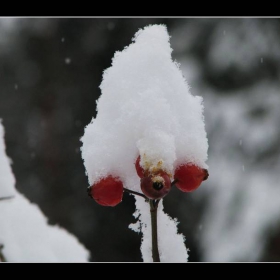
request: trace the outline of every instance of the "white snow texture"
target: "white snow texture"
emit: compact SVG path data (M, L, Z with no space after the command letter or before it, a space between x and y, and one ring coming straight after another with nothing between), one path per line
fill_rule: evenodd
M158 245L159 249L160 261L163 262L176 263L187 262L188 258L188 251L184 245L185 238L182 234L178 234L177 225L178 223L176 219L173 219L165 213L163 211L163 205L161 200L158 206L158 220L157 224L158 230ZM150 211L148 203L144 201L142 197L135 196L136 204L136 211L134 215L138 220L138 222L129 226L129 228L137 232L141 231L143 235L142 240L141 248L142 256L144 262L153 262L152 255L152 245L151 226L151 222Z
M144 165L143 159L149 162L151 167L156 166L158 162L162 160L162 168L173 175L174 167L183 162L192 162L203 168L207 168L206 164L208 144L204 125L202 99L201 97L191 95L187 84L177 64L172 61L169 37L165 25L152 25L137 32L132 43L121 52L116 52L112 62L112 66L104 71L103 80L100 86L102 93L97 103L97 116L85 129L84 136L80 139L83 143L81 150L90 185L109 174L119 177L123 182L125 187L140 192L139 179L136 173L134 164L138 155L142 155L140 165Z
M77 238L59 226L54 226L48 225L47 219L36 204L30 203L27 198L15 190L15 179L10 166L9 161L6 155L4 139L4 129L0 121L0 197L13 196L13 198L6 200L0 200L0 244L4 245L2 252L7 262L87 262L89 258L89 253L83 245L79 242Z
M141 155L140 165L152 169L160 163L163 170L173 176L174 170L179 164L191 162L203 168L208 168L206 163L208 146L204 123L202 97L191 95L188 86L177 63L172 60L168 31L164 25L151 25L140 30L136 33L132 43L121 52L116 52L112 61L112 66L104 71L103 80L100 86L102 93L97 102L97 115L85 129L84 135L81 139L83 144L81 148L82 156L90 185L110 174L121 179L125 188L140 192L140 180L136 172L134 164L138 155ZM161 205L159 212L159 216L162 221L160 236L165 241L160 248L162 261L180 261L185 262L187 258L187 252L181 235L177 235L176 223L163 213ZM150 239L144 228L149 229L150 220L144 217L149 205L136 199L136 207L140 210L143 236L142 253L144 261L151 261ZM180 247L174 244L179 240L182 249L172 249ZM179 253L176 257L174 252Z
M6 156L4 138L4 127L3 129L1 118L0 120L0 198L3 197L8 197L14 195L16 191L14 185L15 187L15 180L10 164L10 159Z

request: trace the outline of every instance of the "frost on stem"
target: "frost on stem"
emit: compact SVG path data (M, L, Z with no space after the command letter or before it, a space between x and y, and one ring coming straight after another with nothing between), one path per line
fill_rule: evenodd
M106 176L118 177L123 183L124 190L130 190L138 193L142 193L140 182L144 177L150 176L150 187L161 189L164 185L158 175L163 173L170 177L170 182L174 182L174 172L179 166L191 163L201 170L209 168L206 163L208 146L204 123L202 97L191 95L188 84L183 76L178 64L173 61L171 55L172 51L169 40L169 35L164 25L152 25L140 30L135 34L132 43L121 52L116 52L112 61L112 66L104 71L101 86L101 95L97 102L97 114L87 126L81 139L82 143L81 151L90 187ZM186 262L188 255L183 236L177 233L177 222L164 213L161 199L158 209L158 236L159 250L161 261L176 262ZM135 226L130 227L141 231L143 235L141 250L144 261L152 261L150 215L149 207L143 198L136 196L136 212L140 222ZM186 177L190 178L196 183L191 186L187 186L188 191L198 186L199 182L206 177L204 173L196 180L197 174L190 172L183 179L179 176L177 180L181 185L182 190ZM149 196L152 192L148 191L145 195ZM151 198L155 198L153 190Z
M47 219L36 204L32 203L15 189L15 178L12 172L9 159L6 154L4 139L4 129L0 121L0 261L17 262L87 262L89 258L89 253L86 249L75 236L69 233L64 229L58 226L53 226L49 225Z

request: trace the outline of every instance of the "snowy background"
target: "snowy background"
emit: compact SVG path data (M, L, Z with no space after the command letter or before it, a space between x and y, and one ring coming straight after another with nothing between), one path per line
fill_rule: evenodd
M0 202L0 261L15 262L88 262L91 253L82 245L76 237L70 234L64 229L56 225L49 225L47 219L36 204L32 203L22 194L15 189L15 180L13 172L10 165L11 160L6 156L5 137L5 131L0 120Z
M197 262L268 261L280 261L280 91L280 19L16 19L0 18L0 117L5 130L7 154L13 161L12 168L16 178L16 188L32 202L38 205L51 224L61 226L77 237L91 253L91 261L141 262L141 236L127 228L134 221L135 202L133 196L124 194L123 202L114 208L102 207L88 197L86 191L88 184L80 152L80 138L95 112L93 110L100 93L99 87L103 71L110 66L114 53L128 45L137 30L149 24L165 23L172 40L173 56L181 65L181 69L191 88L191 93L204 97L206 129L209 141L209 178L195 193L185 194L174 188L164 200L165 210L170 216L178 218L178 229L186 238L185 244L189 250L189 261Z

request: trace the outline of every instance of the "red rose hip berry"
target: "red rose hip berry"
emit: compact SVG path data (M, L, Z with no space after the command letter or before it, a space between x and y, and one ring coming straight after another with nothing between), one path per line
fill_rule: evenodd
M144 194L150 199L159 199L163 197L168 194L171 188L171 184L170 177L165 172L161 172L159 173L147 176L141 178L141 189Z
M139 177L142 178L144 177L144 170L140 164L140 155L139 155L136 160L135 165L136 171Z
M92 186L88 188L88 192L89 196L93 198L97 203L103 206L115 206L121 202L122 201L123 193L123 184L120 179L110 175L93 184Z
M175 171L174 178L176 183L175 183L177 188L184 192L191 192L195 190L201 185L202 181L206 180L208 178L209 174L207 170L208 169L203 169L193 164L185 164L177 167Z

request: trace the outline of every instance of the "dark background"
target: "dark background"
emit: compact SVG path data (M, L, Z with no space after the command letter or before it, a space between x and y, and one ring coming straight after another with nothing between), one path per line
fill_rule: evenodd
M51 224L59 224L75 235L91 252L91 262L141 262L141 236L128 229L128 225L136 220L132 216L135 209L133 197L125 194L122 203L113 208L102 207L89 198L86 191L88 183L80 152L81 143L80 139L84 132L84 128L96 114L95 103L101 93L99 89L103 71L110 66L113 55L131 43L131 39L138 30L149 24L165 24L171 36L171 46L174 50L172 57L182 64L182 70L191 87L191 93L203 96L205 103L205 120L209 141L209 156L217 154L242 166L232 154L239 153L245 158L252 157L247 146L241 148L236 143L231 146L231 154L226 154L217 147L217 136L226 131L222 118L215 119L220 98L231 101L236 96L246 101L248 91L254 86L258 87L260 81L264 81L267 89L271 83L276 87L275 95L279 100L280 49L280 19L172 18L52 18L0 18L0 113L6 132L7 153L13 161L12 167L17 181L16 186L18 190L39 205ZM183 194L175 189L165 199L166 212L180 221L179 231L186 236L186 245L190 250L190 261L196 262L216 260L205 256L205 246L201 246L201 239L199 231L203 230L202 223L211 201L211 191L201 194ZM279 213L270 224L262 226L268 231L273 224L273 234L265 234L262 240L265 244L261 253L256 259L228 257L225 261L280 261L280 247ZM277 140L273 141L266 150L255 149L258 159L254 158L250 163L253 167L262 162L262 170L268 170L268 176L280 177L276 168L279 158L279 129L276 124ZM248 118L259 120L266 117L268 109L248 100L248 111L252 113ZM219 180L210 167L210 180L201 187L211 189ZM228 36L231 49L224 47L223 36ZM228 134L223 137L223 142L232 139L232 135ZM251 44L257 36L256 42ZM220 51L221 57L217 57Z

